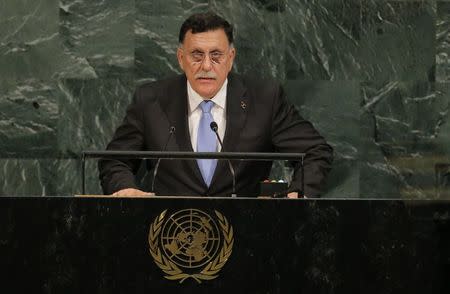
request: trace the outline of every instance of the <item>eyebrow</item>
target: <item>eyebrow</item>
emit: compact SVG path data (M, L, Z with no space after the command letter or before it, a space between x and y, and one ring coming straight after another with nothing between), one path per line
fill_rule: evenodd
M198 52L199 53L204 53L206 52L200 49L196 48L190 51L192 53ZM226 51L226 50L223 51L217 48L214 49L210 51L209 52L209 53L218 52L222 53Z

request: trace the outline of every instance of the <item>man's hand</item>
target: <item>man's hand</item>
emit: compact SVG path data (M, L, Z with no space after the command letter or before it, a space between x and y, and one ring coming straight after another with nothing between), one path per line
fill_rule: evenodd
M130 188L126 188L128 189L123 189L116 192L112 194L112 196L125 197L147 197L156 195L154 193L146 192L136 189Z
M288 193L287 198L291 198L295 199L298 198L298 192L290 192L292 193Z
M290 198L295 199L299 198L298 192L290 192L292 193L288 193L287 198ZM304 195L302 198L307 199L308 197Z

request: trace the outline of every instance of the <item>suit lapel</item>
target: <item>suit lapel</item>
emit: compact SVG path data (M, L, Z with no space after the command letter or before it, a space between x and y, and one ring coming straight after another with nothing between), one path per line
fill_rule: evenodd
M228 78L229 79L227 91L226 112L226 128L223 142L224 146L222 152L233 152L238 151L236 147L239 141L241 131L246 121L249 104L248 98L245 97L246 89L241 80L233 74L230 74ZM222 178L222 175L229 170L228 163L224 160L219 160L210 186L215 188L215 182Z
M170 123L176 128L175 135L176 141L179 147L179 151L184 151L193 152L192 146L190 138L188 119L188 108L187 85L187 81L185 75L180 75L173 87L169 88L166 97L160 100L163 111L166 113ZM194 160L185 160L186 165L191 169L197 180L205 185L196 161Z

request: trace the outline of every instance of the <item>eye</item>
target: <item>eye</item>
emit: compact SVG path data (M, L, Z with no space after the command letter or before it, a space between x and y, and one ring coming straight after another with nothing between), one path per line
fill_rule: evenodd
M191 53L192 58L197 61L203 60L204 54L203 52L202 52L195 51Z
M223 55L223 53L219 52L212 52L210 56L212 57L210 58L216 59L220 59Z

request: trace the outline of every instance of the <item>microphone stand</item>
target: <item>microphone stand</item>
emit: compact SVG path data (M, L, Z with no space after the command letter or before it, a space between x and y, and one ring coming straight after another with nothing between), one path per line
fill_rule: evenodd
M233 198L237 197L236 190L236 182L235 171L229 159L226 159L227 162L230 170L230 172L232 175L233 186L232 187L232 192L231 197ZM212 123L211 121L210 127L215 134L221 146L221 150L224 151L223 143L218 133L218 127L217 123L213 121Z
M158 158L157 162L154 169L152 183L151 188L151 192L155 193L154 187L155 183L155 181L158 169L160 164L161 158ZM167 151L167 147L170 140L170 139L175 132L175 128L173 125L169 130L169 135L166 141L163 151Z

